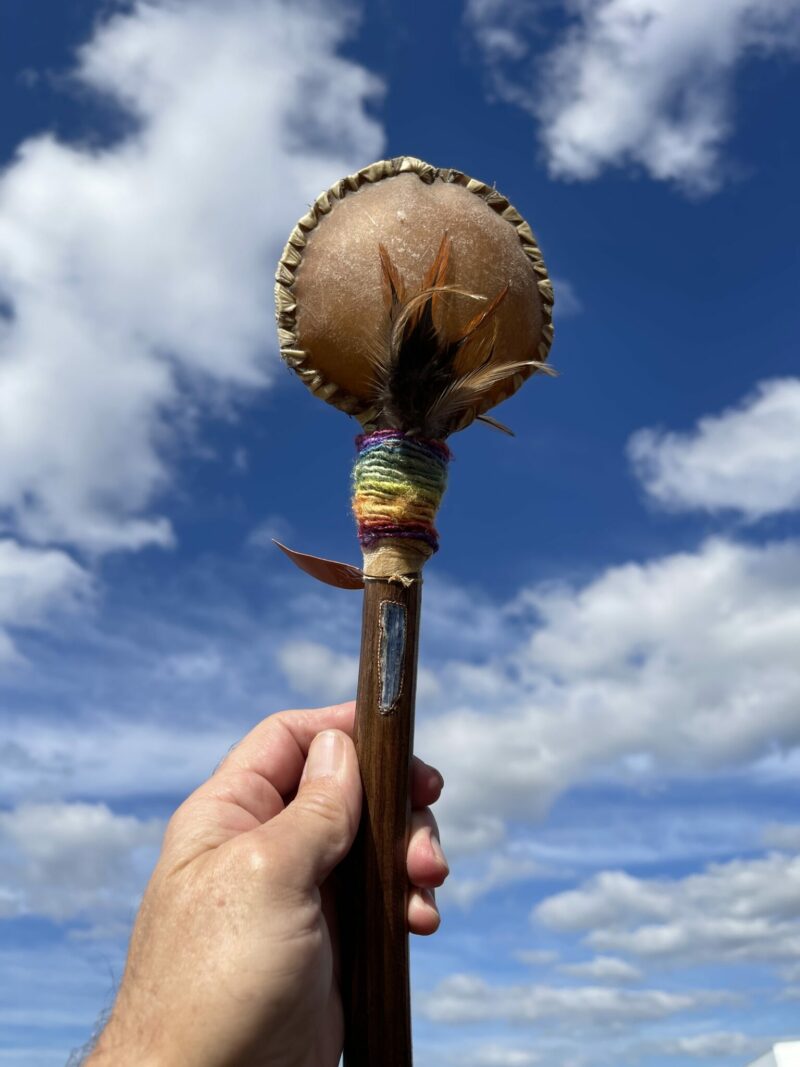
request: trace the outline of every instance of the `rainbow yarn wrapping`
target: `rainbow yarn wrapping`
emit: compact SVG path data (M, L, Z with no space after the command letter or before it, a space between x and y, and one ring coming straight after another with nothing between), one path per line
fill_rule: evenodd
M447 484L447 470L451 452L443 441L408 436L397 430L379 430L356 438L358 455L353 470L353 511L357 522L359 543L368 549L384 538L410 539L425 543L433 553L438 550L438 534L434 526L434 519Z

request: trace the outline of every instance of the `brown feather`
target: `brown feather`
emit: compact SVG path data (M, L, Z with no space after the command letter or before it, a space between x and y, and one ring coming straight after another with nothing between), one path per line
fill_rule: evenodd
M445 293L475 300L483 300L481 296L450 285L443 285L424 289L406 301L393 324L391 342L393 346L399 346L402 342L403 333L412 330L425 310L425 305L429 303L432 311L433 303L441 294Z
M508 282L501 291L482 309L467 323L461 335L455 340L462 342L469 338L475 332L494 314L509 292L510 286Z
M380 242L378 246L381 263L384 286L384 292L386 307L390 314L390 318L394 319L396 309L405 302L406 297L404 280L392 261L388 249Z
M376 422L379 428L392 428L433 438L445 438L464 416L495 385L524 368L535 367L550 374L550 368L537 361L500 362L495 359L496 327L493 317L509 292L508 283L491 299L461 289L447 282L452 246L449 236L445 231L434 260L425 272L420 290L410 294L404 279L384 245L379 244L382 279L388 321L385 335L376 337L370 348L372 404L377 411ZM440 333L433 312L448 295L484 301L484 305L470 318L457 338L449 340ZM484 416L483 420L509 433L503 424ZM484 329L491 322L491 330Z
M536 361L517 361L505 363L491 363L491 351L489 361L453 380L431 406L430 418L446 425L456 422L489 390L495 385L510 377L515 373L529 366L536 365Z
M484 366L491 362L496 342L496 329L493 324L491 331L484 330L479 332L474 331L460 341L456 342L458 350L456 371L459 376Z
M493 428L498 430L509 436L515 436L514 431L508 426L496 419L484 414L476 416L476 420L486 424Z
M445 230L435 258L423 278L422 289L431 288L445 282L450 260L452 245L449 235Z
M423 277L421 288L421 292L428 291L435 292L446 285L450 262L452 245L449 234L445 231L435 258ZM431 317L437 309L438 311L439 301L438 295L433 295L431 302ZM413 329L417 322L411 322L409 327ZM420 309L419 314L423 314Z

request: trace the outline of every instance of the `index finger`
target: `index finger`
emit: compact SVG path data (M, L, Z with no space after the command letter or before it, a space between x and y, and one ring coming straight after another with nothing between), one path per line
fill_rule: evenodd
M240 770L252 772L267 780L281 796L286 797L296 791L311 742L318 733L328 729L338 729L353 737L355 718L355 701L312 709L283 711L267 717L245 736L231 751L220 764L215 773ZM427 807L438 799L443 783L441 773L414 755L411 770L411 805L415 808Z
M267 717L249 732L222 761L214 774L235 770L252 771L266 779L281 795L286 796L295 790L299 782L311 742L318 733L330 729L339 729L352 736L354 724L355 701L312 709L283 711Z

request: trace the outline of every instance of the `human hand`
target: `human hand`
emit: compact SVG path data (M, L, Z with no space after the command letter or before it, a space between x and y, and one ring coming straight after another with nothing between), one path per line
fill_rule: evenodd
M145 894L135 923L126 967L112 1016L85 1067L337 1067L343 1044L343 1025L331 873L351 847L359 822L362 792L353 741L354 703L324 708L280 713L266 719L232 750L212 776L181 805L168 824L161 855ZM443 882L449 870L438 842L438 829L428 806L437 800L443 783L438 772L415 758L411 785L412 823L407 863L410 886L408 929L417 934L432 934L440 923L432 889Z

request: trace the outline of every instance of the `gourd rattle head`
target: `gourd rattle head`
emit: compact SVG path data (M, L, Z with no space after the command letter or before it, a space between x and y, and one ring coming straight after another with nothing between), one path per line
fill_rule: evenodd
M427 438L443 438L465 426L514 393L534 372L544 370L551 343L553 290L531 228L499 192L454 170L439 169L409 156L376 163L340 181L320 196L293 230L278 268L276 298L281 356L315 394L358 419L365 430L392 429Z

